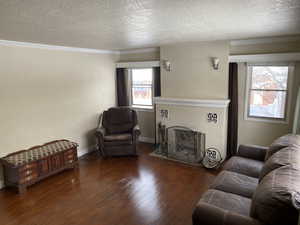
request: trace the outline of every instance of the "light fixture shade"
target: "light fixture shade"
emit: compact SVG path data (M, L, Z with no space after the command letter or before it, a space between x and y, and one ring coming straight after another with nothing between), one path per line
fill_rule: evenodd
M215 70L218 70L219 69L220 59L216 57L213 57L212 60L212 65Z

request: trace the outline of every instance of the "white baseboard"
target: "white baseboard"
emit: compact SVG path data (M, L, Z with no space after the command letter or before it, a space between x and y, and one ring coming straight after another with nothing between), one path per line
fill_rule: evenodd
M148 137L144 137L140 136L139 139L139 141L153 144L155 143L155 139L153 138Z
M96 150L98 148L96 147L98 146L94 145L92 146L91 146L87 148L79 148L78 151L78 157L80 157L84 155L92 152Z

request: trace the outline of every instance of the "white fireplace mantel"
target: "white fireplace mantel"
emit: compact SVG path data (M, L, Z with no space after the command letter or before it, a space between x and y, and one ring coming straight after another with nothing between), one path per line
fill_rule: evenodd
M155 104L174 105L185 106L204 107L210 107L223 108L227 108L229 104L230 100L228 99L192 99L172 98L160 97L156 97L154 98L154 102Z

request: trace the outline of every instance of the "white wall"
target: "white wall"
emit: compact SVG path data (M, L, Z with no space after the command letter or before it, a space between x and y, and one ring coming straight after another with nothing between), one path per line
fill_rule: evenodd
M206 42L184 43L175 44L171 45L161 46L161 59L169 60L171 63L171 73L161 69L162 82L162 96L169 97L211 99L227 99L228 95L228 66L229 42L225 41L216 41L212 42ZM211 62L211 57L218 57L220 60L220 66L219 70L213 70Z
M68 52L19 47L14 47L0 46L0 125L1 146L0 153L2 157L9 153L24 149L57 139L69 139L78 143L80 151L87 149L95 144L94 132L99 114L108 107L115 105L115 62L117 59L116 55Z
M127 54L121 53L120 56L119 61L122 62L129 62L146 61L150 61L159 60L160 58L160 53L159 49L154 49L150 51L144 51L138 52L138 51L134 53L125 53Z

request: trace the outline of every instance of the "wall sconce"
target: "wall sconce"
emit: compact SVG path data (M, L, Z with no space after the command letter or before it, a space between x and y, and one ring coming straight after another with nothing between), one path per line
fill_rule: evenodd
M216 57L213 57L212 59L211 57L213 69L218 70L219 69L220 59Z
M164 69L168 72L172 71L171 70L171 64L169 60L162 60L161 63Z

